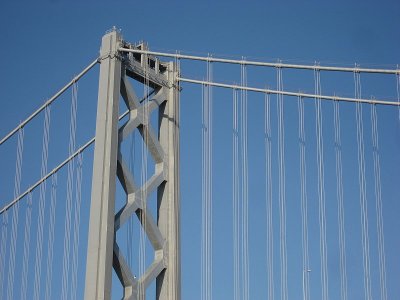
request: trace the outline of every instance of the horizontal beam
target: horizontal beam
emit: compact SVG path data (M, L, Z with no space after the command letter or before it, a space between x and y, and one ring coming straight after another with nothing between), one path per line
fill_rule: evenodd
M27 118L16 127L3 138L1 139L0 144L1 145L14 135L18 130L22 128L28 123L42 111L59 97L71 86L75 83L100 61L98 57L96 60L95 60L90 64L80 73L76 76L68 83L48 100L40 107Z
M347 67L320 66L318 65L307 65L295 64L275 63L263 62L244 60L239 60L210 57L187 55L176 53L157 52L153 51L135 49L121 48L117 49L122 52L130 52L134 53L156 55L154 56L172 57L177 59L181 59L202 61L222 63L246 65L259 66L280 68L297 69L311 70L332 71L345 72L368 73L395 74L400 75L400 69L381 69L369 68Z
M168 81L162 77L166 77L159 73L156 73L154 70L149 67L145 70L143 67L140 63L133 60L127 60L125 64L125 66L128 72L126 73L130 76L143 84L148 85L153 88L168 87Z
M315 98L325 100L352 102L360 103L377 104L385 105L400 106L400 102L389 101L374 99L361 99L345 97L324 95L320 95L307 93L283 91L267 89L251 87L239 85L219 83L215 82L185 78L180 77L178 80L184 82L195 84L199 84L225 88L241 90L273 94L288 96L300 97L305 98Z

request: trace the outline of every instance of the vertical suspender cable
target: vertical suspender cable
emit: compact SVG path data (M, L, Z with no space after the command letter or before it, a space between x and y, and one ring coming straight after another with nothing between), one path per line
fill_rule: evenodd
M179 173L180 167L179 163L180 151L180 147L179 134L176 132L180 130L180 90L179 81L177 84L175 94L174 113L175 125L174 144L174 162L175 168ZM174 223L176 227L174 228L175 232L180 232L179 211L179 206L177 201L173 201L174 208L172 212L176 215L171 216L174 218ZM180 195L179 180L174 179L174 194L177 199L180 199ZM180 59L176 56L175 61L174 70L176 75L179 76L180 68ZM177 273L179 266L176 260L175 263L172 267L175 273ZM180 297L179 294L175 294L177 291L173 289L174 292L173 297L175 299ZM180 258L179 247L176 248L177 256ZM176 284L176 279L177 278L173 277L173 286L177 285Z
M379 267L380 289L380 298L383 300L387 300L386 270L386 262L384 242L383 213L383 206L381 192L381 182L380 161L379 142L378 119L376 105L371 105L371 114L372 134L373 150L374 170L375 188L377 224L378 242Z
M207 300L208 296L207 290L208 286L207 266L208 262L208 229L207 225L208 219L208 207L207 203L208 193L207 194L208 158L207 154L208 146L207 148L208 141L207 137L208 135L207 131L209 131L207 118L208 114L207 109L208 109L207 96L207 89L205 85L203 85L203 143L202 147L203 157L203 165L202 163L203 171L203 179L202 194L203 198L202 205L202 227L203 231L202 256L202 300Z
M342 300L347 300L347 277L346 254L345 224L345 214L344 209L345 209L343 196L342 159L341 129L340 124L340 105L338 101L334 101L334 124L335 146L336 179L337 187L338 215L339 246L340 264L340 280L341 290L340 294Z
M80 230L80 220L81 198L82 176L83 153L79 153L77 161L77 169L76 180L75 195L74 220L73 228L74 230L72 251L72 268L71 272L72 274L70 299L76 299L77 284L78 268L78 260L79 256L78 255Z
M209 284L208 291L208 299L211 300L212 298L213 284L213 262L212 251L213 247L212 222L212 218L213 214L212 209L212 185L213 181L212 162L213 162L212 155L212 143L213 139L212 135L213 127L213 115L212 92L212 86L208 85L207 87L208 93L208 149L208 157L209 155L208 164L208 215L207 213L209 219L207 225L208 223L208 272L209 276L208 280ZM212 82L212 63L208 61L208 81Z
M6 270L5 263L6 253L6 249L8 234L8 210L7 210L3 213L2 218L2 231L1 235L0 256L0 296L2 299L4 288L4 283Z
M362 103L357 103L356 106L357 137L358 151L359 175L360 193L361 224L362 232L363 261L364 275L364 284L365 298L368 300L372 300L371 289L370 267L369 248L368 221L368 213L366 191L365 166L364 143L363 122L362 107ZM355 90L355 98L361 98L361 81L359 72L354 72Z
M180 167L180 126L181 105L180 94L181 89L180 82L178 82L178 88L177 97L178 105L179 105L177 110L176 119L178 133L176 136L178 145L177 146L176 158L178 158L177 161L177 167L176 169L180 172L181 168ZM177 223L177 232L181 233L180 225L181 227L180 216L180 204L178 204L175 200L173 204L177 205L175 212L178 212L176 216L177 220L176 225ZM175 180L176 184L176 188L175 191L177 194L178 199L182 199L181 198L180 179L179 181ZM179 58L177 61L177 67L178 71L177 76L181 77L181 62ZM176 267L177 272L180 272L180 261L179 264L177 262ZM178 257L181 257L181 252L180 254L181 249L179 246L177 250L178 252ZM179 295L180 297L180 291L178 291ZM179 277L180 281L181 277Z
M14 286L15 262L16 247L18 230L19 208L19 203L16 203L13 207L12 224L10 241L9 260L8 278L7 293L7 299L10 300L15 299L13 298ZM24 144L24 131L22 127L18 133L17 153L16 164L16 168L14 190L14 198L16 198L20 193L21 180L22 172L22 163Z
M328 287L328 270L327 255L326 228L326 220L325 199L324 166L323 139L322 116L321 99L318 95L321 95L320 70L316 69L314 71L315 93L317 96L315 99L316 119L316 128L317 150L318 181L319 214L320 236L320 244L321 266L321 274L322 296L322 300L329 300Z
M28 265L30 253L30 242L31 226L32 204L32 193L29 193L27 199L27 204L25 218L24 241L24 245L23 262L22 271L21 290L20 299L22 300L26 300L27 285L28 273L28 269L29 265Z
M277 96L278 131L278 150L279 188L278 192L279 198L280 230L280 258L281 280L281 300L288 300L287 271L287 257L286 234L286 208L285 185L285 161L284 132L284 102L283 95L279 94ZM283 88L282 69L278 67L277 70L277 90L282 92Z
M209 252L210 246L210 201L209 196L210 185L209 187L210 180L209 175L210 177L210 151L209 153L210 145L210 133L211 129L210 126L210 90L208 85L206 85L206 146L206 179L205 177L206 183L206 214L205 212L206 220L205 224L206 228L206 247L205 251L206 255L205 263L206 263L205 267L206 271L205 273L206 277L205 282L205 291L206 299L209 300L210 298L210 287L211 289L210 282L210 250ZM210 65L207 61L207 82L210 74L209 71Z
M134 217L130 217L128 221L127 236L127 263L131 270L133 269L133 261L132 257L133 255L132 251L133 241L134 221ZM129 169L132 174L134 174L135 166L135 158L136 154L135 147L135 131L133 131L131 135L131 141L129 149L129 160L128 158Z
M144 217L145 213L144 212L146 200L145 198L146 196L145 186L146 180L145 168L146 168L145 164L147 151L146 144L146 129L144 125L142 135L143 140L141 146L141 185L142 187L141 192L142 208L140 211L140 219L141 225L139 231L139 260L138 262L140 279L143 275L144 271L144 250L145 246ZM147 68L148 58L145 54L141 56L143 58L142 65L144 69L144 78L143 95L147 95L146 93L147 89L146 85L147 81ZM139 297L137 298L140 300L144 300L144 288L142 283L139 279L138 293ZM148 99L143 100L144 109L143 110L144 114L145 122L147 121L146 110L146 106Z
M274 248L273 239L273 213L272 190L272 146L271 121L270 94L266 93L265 96L265 121L264 128L265 150L265 163L266 173L265 182L266 204L267 226L267 272L268 280L267 284L268 288L267 295L268 293L268 299L274 299L274 259L273 252L274 254L273 246Z
M397 73L396 76L396 82L397 98L397 102L399 102L400 103L400 73ZM398 107L398 117L400 123L400 105Z
M44 220L46 197L46 193L47 181L45 181L40 185L39 198L39 212L36 242L35 270L34 285L34 290L33 299L38 300L40 297L41 273L42 262L43 234ZM41 177L43 177L47 174L49 138L50 120L50 106L47 106L44 111L45 116L44 119L44 125L42 147Z
M149 149L148 151L149 129L151 121L149 113L150 97L148 97L146 103L144 110L146 118L146 123L147 127L144 136L144 149L143 180L144 185L146 186L144 190L143 189L144 195L144 209L142 232L142 242L143 240L142 249L142 274L144 274L146 269L146 248L147 234L146 236L147 228L146 230L147 224L147 208L148 194L147 185L145 185L147 181L148 175L148 163ZM144 87L145 91L144 95L149 95L150 93L149 65L149 61L147 58L147 62L145 65L145 83ZM141 286L142 291L141 296L141 300L146 300L146 288L143 283Z
M242 115L241 129L242 143L241 141L242 149L241 153L242 155L242 223L242 255L243 259L242 262L243 284L243 299L248 300L249 298L249 269L248 228L248 205L249 207L248 198L248 132L247 109L247 91L243 90L241 92L241 117ZM241 64L241 86L247 86L247 72L245 64Z
M140 213L141 223L140 233L139 262L139 270L140 276L144 276L146 265L146 223L147 201L147 188L146 184L147 180L148 158L148 150L147 146L148 138L148 127L150 124L149 113L148 109L149 103L149 98L147 98L143 104L144 106L144 124L142 136L143 136L141 159L142 166L141 171L141 185L142 187L141 196L143 208ZM143 55L144 63L143 61L144 73L144 90L143 94L148 96L149 92L149 86L148 61L148 55ZM142 281L140 281L139 288L139 300L145 300L145 287Z
M299 126L299 137L300 159L300 164L301 198L302 231L302 259L303 265L302 276L303 296L303 300L310 300L309 279L309 262L308 239L308 201L307 197L306 164L306 144L304 124L304 100L302 97L298 97L298 104Z
M234 88L233 93L233 179L233 244L233 270L234 300L240 300L240 288L239 286L240 282L239 269L240 271L239 262L239 243L240 239L239 228L239 166L239 155L238 151L239 147L239 139L238 116L238 92Z
M202 193L203 197L202 206L202 299L212 299L212 91L210 86L203 86L202 113L203 124L202 129L203 166L202 177ZM210 61L207 64L207 81L212 81L212 67Z
M55 216L57 197L57 172L51 176L51 186L50 207L49 220L48 239L47 250L46 273L45 300L49 300L53 298L51 296L52 286L52 282L53 260L54 234L55 224Z
M205 97L205 85L203 84L201 85L202 89L202 195L202 224L201 233L202 231L201 238L201 300L206 300L205 291L205 283L206 285L205 274L206 270L205 269L206 262L205 257L206 249L205 251L206 233L205 227L206 225L205 218L206 220L206 195L205 191L206 179L206 159L205 157L206 153L205 149L206 139L206 112L205 108L206 102Z
M75 160L68 163L67 190L66 200L65 219L64 229L65 233L64 240L63 259L62 278L61 300L67 300L68 298L69 275L70 259L71 222L71 218L73 195L74 176L75 164ZM69 155L75 152L76 136L76 126L77 104L77 96L73 88L72 92L71 111L70 131L69 148Z

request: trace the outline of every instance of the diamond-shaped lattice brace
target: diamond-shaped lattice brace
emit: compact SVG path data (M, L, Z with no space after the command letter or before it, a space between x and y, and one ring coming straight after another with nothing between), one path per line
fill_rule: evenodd
M167 166L164 152L150 123L150 116L151 112L160 106L166 99L165 88L159 88L152 97L141 105L133 89L126 76L123 76L121 83L121 94L130 112L129 120L119 129L119 144L137 128L139 131L149 151L155 162L156 166L154 174L147 180L143 186L138 187L135 182L132 174L124 160L120 148L118 154L117 176L127 196L126 204L119 210L115 217L115 232L135 213L144 229L146 234L154 249L155 253L155 257L152 263L141 277L137 279L134 277L123 256L115 238L114 247L113 265L118 277L124 288L124 299L137 299L145 296L139 293L144 293L147 287L162 271L166 266L165 255L165 239L162 235L155 221L147 207L147 197L162 184L166 179Z

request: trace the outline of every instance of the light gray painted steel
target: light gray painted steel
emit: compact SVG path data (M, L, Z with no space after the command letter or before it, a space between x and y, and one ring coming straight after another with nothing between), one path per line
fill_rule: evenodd
M123 57L126 73L121 82L121 94L129 110L129 120L119 129L119 139L120 143L131 134L134 130L138 129L155 163L154 173L141 187L137 186L131 173L127 167L120 152L118 156L118 177L127 196L127 204L116 213L115 224L116 231L130 218L134 215L138 217L154 250L154 260L141 277L137 279L130 276L123 256L120 251L114 254L114 267L124 288L124 299L141 299L146 295L140 295L141 291L145 291L152 281L156 280L157 294L156 298L160 300L180 299L180 269L179 192L178 164L179 158L179 101L177 83L178 73L173 63L161 64L157 58L143 55L138 59L128 55ZM144 84L148 83L155 90L141 105L128 79L128 76ZM157 188L157 219L154 219L147 207L147 195ZM151 113L158 108L159 118L159 136L156 135L149 122ZM150 67L150 61L154 62L154 67Z
M93 181L91 216L89 234L87 273L85 299L111 299L111 281L112 265L123 288L123 300L144 299L147 287L156 280L157 300L180 300L179 180L179 101L177 83L178 73L173 63L162 63L155 57L143 55L139 59L128 54L117 55L118 44L124 43L115 31L103 36L101 56L102 60L100 80ZM141 276L136 278L129 267L115 237L122 225L132 217L137 217L154 250L154 260ZM137 129L139 131L147 148L155 163L154 174L139 187L126 163L119 145ZM129 81L129 77L151 87L155 90L140 101ZM115 188L116 176L120 182L126 194L126 203L115 215ZM120 93L129 111L129 118L118 130L118 119L117 115L119 100ZM148 196L156 189L158 210L155 219L147 207ZM150 122L150 114L159 113L158 137Z
M171 62L168 68L168 77L169 85L173 87L169 89L169 95L168 100L162 107L159 113L160 131L160 143L165 151L168 159L168 177L166 183L158 188L158 226L168 242L165 256L167 257L167 268L157 278L157 299L164 300L179 300L181 288L180 235L180 197L179 192L180 188L179 181L179 98L178 96L179 90L177 78L178 74L177 66Z
M102 40L97 114L95 144L93 170L91 204L89 230L86 273L85 300L111 299L112 270L114 235L114 226L116 177L117 165L118 135L118 115L121 72L121 62L116 56L120 40L120 36L115 30L104 36Z
M176 59L182 59L221 63L232 64L246 65L266 67L283 68L295 69L314 70L328 71L345 72L368 73L395 74L400 74L400 69L383 69L371 68L349 67L321 66L316 64L312 65L288 64L279 62L275 63L271 62L251 61L246 60L242 59L240 60L219 58L215 57L207 56L209 57L200 56L186 55L178 53L171 53L151 51L141 49L123 48L118 49L122 52L126 52L137 53L175 58Z
M361 103L374 104L387 105L400 106L400 102L386 100L372 99L366 99L343 97L337 96L321 95L298 92L281 91L261 88L251 87L233 84L220 83L216 82L212 82L204 80L199 80L187 78L180 77L177 79L181 82L186 82L196 84L207 85L224 88L238 90L250 91L271 94L290 96L295 97L299 97L313 99L317 98L323 100L339 101Z

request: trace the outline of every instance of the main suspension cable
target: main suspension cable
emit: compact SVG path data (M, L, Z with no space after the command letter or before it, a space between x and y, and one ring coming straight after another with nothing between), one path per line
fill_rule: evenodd
M173 53L159 52L139 49L119 48L118 51L145 54L157 56L168 57L173 57L179 59L193 60L232 64L252 66L256 66L277 68L286 69L284 68L293 69L299 69L310 70L312 71L316 69L315 65L287 64L280 61L276 63L270 62L266 62L243 60L228 59L213 57L212 58L201 56L186 55L179 53ZM319 66L318 66L318 70L326 71L347 72L373 73L390 74L399 74L400 71L396 69L384 69L370 68L348 67Z
M100 58L98 58L91 63L80 73L76 76L68 83L48 100L34 112L27 118L23 121L15 128L11 131L4 137L0 140L0 145L1 145L14 135L16 133L27 124L48 106L61 96L66 90L79 80L91 69L98 63L100 62Z
M295 97L301 97L307 99L313 99L318 98L321 100L339 101L348 102L364 103L373 104L387 105L396 106L400 106L400 101L390 101L375 99L366 99L346 97L325 95L320 95L301 92L293 92L281 90L276 90L261 88L237 85L238 84L230 84L224 83L212 82L205 80L200 80L189 78L180 77L178 78L181 82L185 82L195 84L203 84L218 87L232 89L242 90L279 95Z

